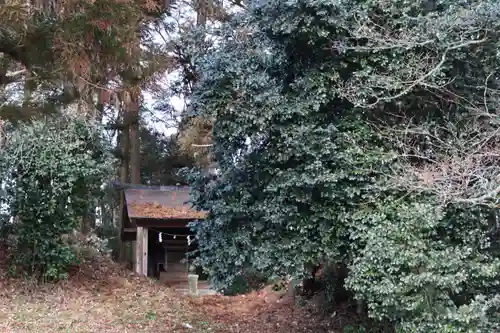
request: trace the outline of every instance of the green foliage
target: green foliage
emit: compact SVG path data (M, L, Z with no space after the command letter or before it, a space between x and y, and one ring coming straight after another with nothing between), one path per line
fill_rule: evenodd
M8 207L13 220L10 225L11 246L13 250L12 263L15 272L20 273L34 274L46 280L60 279L65 276L68 266L75 263L76 255L67 239L78 225L86 211L88 202L100 194L101 187L108 178L112 167L108 146L99 135L96 127L78 119L66 120L57 120L48 119L19 126L9 138L9 142L2 152L0 162L1 178L7 193L2 199L2 203Z
M461 117L468 118L498 107L498 99L485 88L485 82L499 69L497 48L500 42L500 4L496 1L438 1L432 2L372 1L283 1L251 1L248 10L218 30L222 42L196 59L200 75L193 100L194 114L213 120L213 154L219 170L217 175L208 175L201 169L188 174L196 206L211 211L207 221L196 225L201 256L199 260L221 290L230 286L243 268L250 266L275 277L302 277L308 265L324 262L342 263L350 268L345 286L368 305L369 315L377 320L393 322L399 332L491 332L499 328L497 295L500 274L497 217L497 210L477 201L444 204L439 195L394 183L398 172L412 179L414 166L426 166L440 151L452 156L466 145L463 136L442 135L443 127ZM407 152L401 144L410 125L421 126L423 135L415 139L413 153L425 156L402 160L400 156ZM488 83L489 89L498 89L498 81Z
M100 226L96 228L95 232L97 236L101 239L106 240L106 246L111 252L111 257L116 260L119 258L119 254L121 243L119 236L119 230L112 224L108 223Z
M233 296L248 293L252 291L260 290L270 282L269 278L270 277L263 273L261 273L251 269L247 269L247 270L241 273L234 278L231 285L224 290L224 295L229 296Z
M346 325L343 330L343 333L365 333L367 332L365 328L362 326L360 326Z
M233 296L243 294L245 294L251 291L245 278L241 275L240 275L235 278L234 279L231 285L225 290L224 291L224 295L229 296Z
M134 95L138 86L155 79L157 74L172 66L168 49L161 47L151 35L162 29L161 21L170 9L170 4L140 1L79 0L66 3L53 3L47 0L42 0L36 3L22 3L18 1L3 3L0 9L0 93L9 96L11 91L25 90L20 99L18 95L3 99L0 108L0 118L14 121L27 120L48 115L52 115L71 104L85 100L97 109L101 109L103 105L115 108L118 97L127 105L130 101L130 94ZM127 83L119 89L100 89L115 80ZM127 88L127 95L122 91Z
M352 235L361 236L356 242L364 244L351 264L351 273L347 281L347 286L356 293L356 296L367 301L372 315L378 319L388 319L401 322L400 327L401 332L469 332L470 330L484 332L493 331L498 325L490 315L497 311L499 303L497 295L499 288L498 275L500 271L500 260L488 236L491 230L485 211L452 209L445 211L431 203L418 202L415 198L412 203L405 203L393 201L382 202L376 211L360 214L354 219Z
M161 133L155 131L149 128L142 128L140 133L141 137L141 183L151 185L174 185L179 184L184 185L185 181L178 175L178 171L184 167L188 167L194 164L191 158L181 151L174 135L168 137Z
M370 139L367 130L363 128L355 129L343 124L330 131L330 137L320 138L328 129L317 129L317 135L312 134L307 138L299 134L289 142L289 146L273 147L270 143L252 154L256 157L265 158L270 167L260 171L251 162L245 165L236 165L227 171L237 173L239 183L234 182L229 186L223 177L208 183L203 194L203 200L207 200L205 207L211 207L213 221L221 230L202 222L198 227L198 236L205 241L200 242L200 249L204 252L203 263L222 288L246 265L251 264L258 271L271 273L276 278L291 274L300 277L304 272L304 263L320 263L323 258L341 260L346 257L347 237L346 215L350 208L358 205L360 198L372 196L368 181L374 176L375 156L382 153L375 150L371 152L373 159L361 149L350 149L346 146L347 138L358 141L360 146ZM309 156L301 161L294 161L287 166L280 159L305 146L305 142L316 146L320 151L303 152ZM292 131L282 134L293 136ZM234 196L240 200L227 200ZM336 189L342 185L342 192ZM319 121L313 126L321 126ZM224 251L215 251L223 247ZM219 188L224 184L223 191Z

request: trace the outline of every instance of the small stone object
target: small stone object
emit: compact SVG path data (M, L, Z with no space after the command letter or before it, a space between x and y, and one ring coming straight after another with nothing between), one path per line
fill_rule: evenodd
M183 323L182 326L187 329L191 329L194 327L188 323Z
M196 274L188 274L188 279L189 293L194 296L198 296L199 295L198 286L198 282L199 276Z

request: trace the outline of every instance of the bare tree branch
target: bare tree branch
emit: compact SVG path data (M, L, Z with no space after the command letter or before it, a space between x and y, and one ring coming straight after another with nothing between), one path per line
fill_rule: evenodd
M471 40L451 45L445 49L440 58L440 61L431 69L422 75L417 79L412 81L402 82L398 84L393 86L393 88L398 88L398 86L402 86L409 85L398 93L393 95L387 96L372 96L376 99L374 102L367 104L356 102L353 103L355 107L366 108L373 108L381 102L395 100L410 93L413 89L420 85L425 86L437 88L442 88L429 83L424 82L429 78L434 75L441 70L447 59L447 56L450 51L458 49L467 47L473 45L484 43L487 39L486 37L479 39L475 40ZM424 45L432 43L432 41L427 41L425 42L419 44ZM448 85L447 83L442 86Z
M440 204L460 203L497 206L500 202L500 126L476 121L470 117L458 129L453 120L443 126L421 124L403 129L394 130L388 127L387 132L388 140L396 141L397 145L401 147L400 152L396 157L394 170L391 180L393 186L413 192L424 192L434 195ZM439 134L432 134L430 127Z

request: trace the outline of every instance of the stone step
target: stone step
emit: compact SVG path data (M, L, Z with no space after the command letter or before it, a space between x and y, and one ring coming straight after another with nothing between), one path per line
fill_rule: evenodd
M198 292L200 296L209 295L216 295L217 293L216 291L209 289L199 289ZM180 289L176 289L176 291L185 295L189 295L190 293L188 288L178 288Z

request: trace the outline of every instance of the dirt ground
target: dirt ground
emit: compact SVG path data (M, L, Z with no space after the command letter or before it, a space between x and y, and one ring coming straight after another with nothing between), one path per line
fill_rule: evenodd
M227 297L218 295L197 297L185 296L148 279L138 277L120 266L106 259L100 259L81 267L75 267L67 281L49 285L37 285L26 280L9 278L5 269L0 268L0 333L62 332L67 333L124 333L203 332L240 333L249 332L256 333L279 332L296 333L319 332L343 332L345 316L335 313L327 317L320 316L309 307L298 307L294 302L269 288L246 295Z

